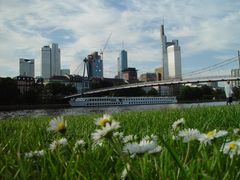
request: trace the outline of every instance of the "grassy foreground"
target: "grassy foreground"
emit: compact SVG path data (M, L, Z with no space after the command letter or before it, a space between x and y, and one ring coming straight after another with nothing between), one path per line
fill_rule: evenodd
M234 128L239 128L240 112L240 106L220 106L218 107L205 107L181 109L165 109L150 111L139 112L115 113L111 114L112 118L120 123L120 127L102 138L101 142L95 143L92 136L96 129L100 129L95 123L96 118L102 117L102 114L71 116L63 116L67 123L66 133L53 132L47 130L50 120L55 117L37 117L15 118L0 121L0 179L122 179L126 178L131 179L240 179L240 148L230 145L229 153L223 152L223 146L230 141L238 141L240 137L237 131L233 132ZM138 142L146 136L157 135L156 143L161 147L160 152L152 153L144 152L133 154L123 151L125 145L119 136L112 134L115 132L123 133L123 137L130 135L135 136L128 143ZM177 135L180 131L189 128L193 128L198 130L202 133L206 133L213 130L225 130L229 133L225 136L213 139L208 143L204 143L193 139L188 142L183 142L183 138ZM185 118L185 124L173 131L172 125L176 120L181 118ZM66 138L67 142L54 148L50 148L53 141L62 138ZM85 142L77 145L76 142L80 139ZM45 153L33 153L29 155L29 152L41 151ZM231 150L235 150L232 157L229 154Z

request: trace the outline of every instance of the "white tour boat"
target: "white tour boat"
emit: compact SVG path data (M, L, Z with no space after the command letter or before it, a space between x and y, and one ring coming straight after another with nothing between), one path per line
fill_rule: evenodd
M69 102L71 106L88 107L92 107L111 106L115 106L134 105L138 105L157 104L168 104L177 103L177 100L175 96L165 96L161 97L88 97L71 99Z

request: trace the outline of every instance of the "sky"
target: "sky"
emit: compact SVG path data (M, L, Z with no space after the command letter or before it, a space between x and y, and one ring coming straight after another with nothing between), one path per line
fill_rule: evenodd
M61 50L61 68L69 68L72 73L81 75L83 67L83 59L88 55L95 51L99 51L104 48L106 42L111 33L112 34L103 53L104 77L114 77L117 73L117 60L120 50L125 49L128 53L128 67L135 67L138 71L138 75L148 72L154 72L154 69L161 66L160 53L160 27L164 21L165 33L169 41L178 38L181 49L182 72L186 73L200 69L223 61L237 56L237 52L240 48L240 0L144 0L50 0L0 0L0 77L16 77L19 73L19 58L24 58L35 59L35 76L41 76L41 48L45 45L50 45L57 42ZM230 64L226 67L215 72L208 72L216 75L230 73L231 68L238 68L238 62Z

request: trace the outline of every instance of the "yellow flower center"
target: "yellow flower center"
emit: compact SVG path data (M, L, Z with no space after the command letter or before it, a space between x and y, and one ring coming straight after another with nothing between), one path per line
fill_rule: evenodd
M214 130L213 131L209 131L207 134L208 137L211 137L215 135L216 133Z
M99 121L99 125L104 126L107 124L105 123L110 123L110 120L106 118L104 118Z
M237 145L233 143L229 143L231 144L228 144L229 149L235 149Z
M61 131L65 129L66 127L65 128L65 123L64 122L60 122L57 126L58 131Z

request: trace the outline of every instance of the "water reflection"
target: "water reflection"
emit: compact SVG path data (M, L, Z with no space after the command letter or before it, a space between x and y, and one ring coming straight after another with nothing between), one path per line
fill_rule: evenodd
M128 106L104 107L87 107L89 108L83 107L73 107L69 108L51 109L45 109L27 110L7 111L1 111L0 114L0 119L3 119L11 117L33 116L35 117L42 116L46 116L51 115L49 116L68 115L91 114L92 113L106 113L119 112L138 111L155 109L170 108L185 108L201 106L208 106L225 105L225 102L206 102L208 103L203 103L173 104L150 105L146 105Z

